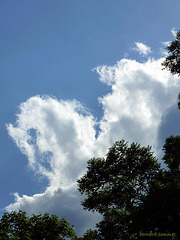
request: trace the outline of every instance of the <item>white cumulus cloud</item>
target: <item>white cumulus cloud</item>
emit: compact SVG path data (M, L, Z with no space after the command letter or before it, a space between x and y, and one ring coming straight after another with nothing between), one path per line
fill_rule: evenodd
M82 104L76 101L64 101L49 97L36 96L32 97L20 105L16 123L7 125L8 132L22 153L26 155L28 160L29 166L34 172L47 178L49 183L44 193L38 193L32 196L15 194L15 202L5 208L10 211L13 210L23 209L30 213L42 211L52 212L67 216L69 220L75 216L80 218L72 223L78 227L82 222L81 229L88 228L97 220L98 215L92 215L83 211L80 205L81 198L77 191L76 180L85 173L87 160L93 157L104 156L109 148L114 142L123 138L131 143L132 141L141 143L143 146L152 145L155 151L158 152L158 132L164 115L172 105L176 104L176 98L178 94L180 86L180 82L176 76L172 76L169 72L160 70L162 69L161 63L163 59L156 60L150 59L144 63L140 63L134 60L122 59L113 66L100 66L95 69L99 76L100 81L105 84L111 86L111 90L107 95L99 97L98 101L101 103L104 113L102 119L97 123L94 117L84 108ZM96 125L99 125L100 132L96 138Z
M160 51L161 55L165 57L168 56L168 51L166 49L170 44L172 42L168 41L165 41L167 42L161 42L161 43L163 47L164 48L160 48Z
M52 192L60 187L65 190L71 187L80 173L79 165L84 164L84 158L88 158L91 157L93 150L95 138L95 131L94 126L95 122L93 118L79 102L75 101L59 101L54 98L48 97L35 96L25 101L27 102L21 104L19 108L19 114L17 114L17 120L15 125L9 124L7 125L8 133L12 137L23 154L27 156L29 165L33 170L48 178Z
M101 140L110 144L118 139L123 138L128 141L133 142L131 141L139 142L145 145L153 145L156 149L158 136L158 130L164 112L171 106L176 103L176 99L179 90L180 82L176 76L172 76L169 72L160 70L162 69L161 63L164 59L154 60L149 59L146 63L140 63L134 60L122 59L115 65L111 67L107 66L98 67L97 71L100 76L100 80L105 83L112 86L112 92L103 97L98 98L100 103L101 103L104 110L104 117L100 123L100 127L102 131L99 137L98 141ZM111 78L107 78L110 74Z
M28 213L49 212L57 213L62 216L68 215L67 210L71 213L71 223L76 224L74 216L74 223L72 218L73 212L75 211L74 215L82 216L87 215L83 213L79 214L78 212L83 210L81 209L79 195L77 199L77 186L76 181L84 172L86 165L86 161L94 155L95 131L94 125L96 124L94 119L80 103L75 100L73 101L59 101L54 98L46 96L34 96L29 99L20 105L16 123L14 125L10 124L7 125L8 132L19 148L21 152L27 156L29 167L37 174L46 178L49 183L44 193L35 194L31 196L24 195L20 197L18 193L15 193L15 202L7 206L6 210L10 211L13 210L24 209ZM81 219L82 225L87 221ZM93 223L93 216L91 221Z

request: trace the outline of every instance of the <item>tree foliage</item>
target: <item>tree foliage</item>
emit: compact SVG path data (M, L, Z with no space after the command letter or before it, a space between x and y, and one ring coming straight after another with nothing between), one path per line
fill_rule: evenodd
M166 141L163 148L165 154L163 158L164 162L166 163L168 167L171 171L172 172L177 171L179 174L180 160L180 136L175 136L177 137L171 136L168 138L166 138Z
M176 35L176 39L175 40L171 42L171 44L167 47L168 53L169 54L163 62L162 65L165 67L163 68L168 70L173 74L178 74L179 77L180 75L180 30L179 30ZM179 92L178 99L178 107L180 110L180 94Z
M180 214L180 185L179 174L180 152L180 136L174 137L172 136L166 140L164 147L165 154L163 159L169 168L168 170L161 169L160 165L155 157L154 157L150 147L141 147L139 144L133 143L129 146L124 140L117 142L110 148L105 158L94 158L88 161L87 172L78 182L79 191L87 196L82 203L85 210L97 211L102 214L102 221L97 224L97 229L94 233L97 239L107 239L111 240L122 239L138 239L141 232L159 231L165 233L171 232L179 234ZM93 235L92 230L89 234ZM87 239L88 231L86 237Z
M173 41L171 43L167 48L169 54L166 58L162 65L173 74L178 74L180 77L180 31L178 31L176 35L176 39Z
M47 213L43 214L45 215L40 214L36 215L34 214L30 217L26 216L26 212L22 211L16 212L15 211L10 213L5 212L0 221L0 239L5 240L13 239L16 240L54 240L73 239L77 239L73 225L72 227L64 217L60 221L56 215L51 216Z
M94 230L90 229L88 230L87 230L83 236L83 237L78 238L78 240L98 240L99 238L98 237L97 230Z
M167 169L160 170L157 180L151 185L150 191L142 205L138 210L135 217L136 223L138 223L137 226L142 226L138 230L145 231L157 231L165 233L176 233L176 239L179 239L180 235L180 173L179 169L180 163L180 136L172 136L167 138L163 148L165 153L163 159L166 165L167 165Z

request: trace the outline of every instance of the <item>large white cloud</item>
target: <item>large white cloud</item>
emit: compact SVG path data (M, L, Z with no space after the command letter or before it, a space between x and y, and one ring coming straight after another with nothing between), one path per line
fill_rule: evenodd
M78 101L64 101L49 97L35 96L20 105L16 123L7 125L8 133L14 140L22 153L26 155L28 159L29 167L35 172L47 178L49 182L45 192L29 196L15 194L15 202L6 207L7 210L13 210L24 209L29 213L43 211L47 211L69 216L79 216L78 223L73 222L73 224L80 226L80 222L84 223L83 227L90 227L97 219L97 215L93 216L88 213L84 213L79 205L80 201L80 196L77 192L76 180L85 172L86 163L88 159L94 156L102 156L106 154L107 148L111 146L114 141L124 139L130 142L134 141L139 142L146 146L151 144L158 153L158 130L161 124L162 118L169 108L176 103L176 98L179 92L180 82L176 76L172 76L169 72L160 70L162 69L161 63L163 59L155 60L150 58L147 62L141 63L134 60L122 59L113 66L100 66L96 68L98 74L101 82L111 86L112 90L109 94L99 97L98 101L102 104L104 115L100 122L96 123L95 119ZM100 132L96 138L96 125L99 124Z
M71 188L80 172L79 165L85 165L84 160L90 158L93 152L95 137L95 133L94 126L95 122L93 118L79 102L75 101L59 101L54 98L48 97L35 96L20 105L19 110L19 114L17 114L17 121L15 125L10 124L7 126L9 134L12 137L23 154L27 155L29 165L33 170L48 178L49 182L49 189L50 187L52 192L60 187L65 190Z
M37 174L46 178L49 183L44 193L36 194L32 196L20 196L15 192L15 202L6 207L7 211L22 209L26 210L29 214L34 213L38 213L39 211L46 212L57 213L62 216L68 216L67 207L71 213L71 223L75 217L73 211L76 211L76 218L81 215L84 216L84 213L78 214L83 209L80 206L80 199L78 194L77 196L77 186L76 181L84 172L87 160L94 155L95 131L94 125L97 124L90 113L77 101L59 101L54 98L46 96L34 96L29 99L20 105L16 123L14 125L10 124L7 125L8 133L14 140L22 153L26 155L28 159L29 167ZM83 229L84 219L80 221Z
M113 66L101 66L96 69L102 82L112 86L112 92L103 97L99 98L99 100L104 110L104 117L100 123L100 127L102 131L99 138L110 144L115 140L123 138L128 141L133 142L131 141L139 142L145 145L150 145L154 146L154 150L156 150L158 135L158 128L161 123L161 119L165 111L171 106L176 103L176 99L179 91L180 81L176 76L172 76L168 71L162 71L161 63L163 59L156 60L150 59L144 63L140 63L134 60L123 59Z

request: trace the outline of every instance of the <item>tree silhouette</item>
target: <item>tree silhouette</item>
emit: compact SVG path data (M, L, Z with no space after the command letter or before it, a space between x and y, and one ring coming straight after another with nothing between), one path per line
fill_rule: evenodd
M150 147L142 147L138 144L133 143L129 146L124 140L117 142L110 148L105 158L94 158L88 161L87 172L78 182L79 191L87 196L82 203L84 209L92 211L97 211L102 214L102 220L96 225L98 230L86 232L83 239L104 239L110 240L123 239L144 239L141 234L155 232L157 235L159 231L165 235L163 239L172 239L172 233L178 240L180 219L180 181L179 177L180 149L180 136L167 138L164 147L165 154L163 159L169 170L162 169L156 158L154 157ZM94 238L89 237L94 235Z

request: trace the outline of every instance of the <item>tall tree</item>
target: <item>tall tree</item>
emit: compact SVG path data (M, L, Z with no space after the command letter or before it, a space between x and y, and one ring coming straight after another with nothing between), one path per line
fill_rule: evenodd
M139 144L133 143L128 147L128 143L123 140L115 143L108 151L106 158L94 158L88 161L88 169L86 174L82 178L78 180L79 191L87 196L87 197L82 203L85 209L95 211L97 211L103 215L103 220L97 225L99 234L98 235L99 239L130 239L130 236L134 236L132 225L135 211L143 202L145 198L149 193L151 184L156 180L160 167L160 166L153 154L150 147L141 147Z
M85 209L93 211L97 211L102 214L102 220L97 225L97 231L87 231L83 239L106 239L111 240L128 239L143 239L140 233L160 232L168 235L163 239L173 239L167 234L174 234L178 240L180 221L180 184L179 175L180 151L180 136L167 138L164 148L165 154L163 159L167 165L168 169L162 169L151 151L151 147L142 147L138 144L133 143L129 146L124 140L115 143L108 151L106 158L94 158L88 161L88 169L86 173L82 178L78 180L79 191L87 196L82 203ZM94 236L94 238L89 237Z
M167 138L163 148L165 154L162 160L164 161L167 166L167 168L160 171L157 180L151 185L149 193L141 206L136 213L135 220L137 224L137 228L141 231L158 231L164 233L169 233L174 234L175 239L180 239L180 167L180 136L171 136ZM171 237L166 239L172 239L172 235Z

